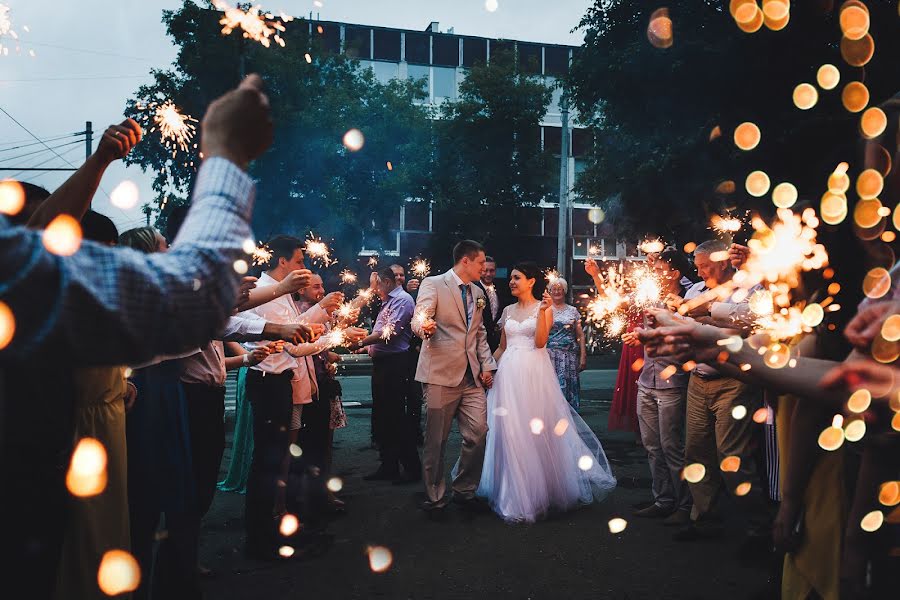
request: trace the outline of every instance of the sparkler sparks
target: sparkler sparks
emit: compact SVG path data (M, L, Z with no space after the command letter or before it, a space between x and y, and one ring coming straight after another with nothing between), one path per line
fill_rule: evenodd
M318 262L327 267L338 261L330 258L330 250L327 244L321 240L321 238L315 237L310 231L310 236L306 241L304 250L307 256L314 262Z
M272 252L267 245L263 244L259 246L254 246L251 252L253 259L253 264L259 266L268 265L272 257Z
M383 341L388 342L395 333L395 329L396 327L394 321L388 321L383 324L382 330L381 337Z
M178 151L187 152L191 146L196 130L194 123L199 122L189 115L184 114L177 108L172 100L168 99L161 103L154 102L143 108L147 114L147 120L153 123L148 133L153 133L158 130L163 144L171 152L174 159Z
M262 13L259 5L247 8L246 11L238 7L232 6L224 0L213 0L214 7L224 13L219 22L222 27L222 35L229 35L237 29L243 30L243 37L255 41L268 48L273 40L280 46L284 47L285 43L280 34L286 31L283 23L292 21L293 17L281 12L276 19L275 15L271 13Z
M410 270L417 278L422 279L428 276L431 268L430 263L427 259L420 258L415 260L412 264Z
M544 274L548 284L548 288L556 283L561 277L559 273L556 269L550 269Z
M744 223L740 218L730 215L713 215L711 219L711 227L717 232L726 235L731 235L740 231L743 227Z
M415 327L420 328L424 327L431 319L431 317L424 309L420 309L415 312L412 321L412 323Z
M662 253L665 248L665 244L658 238L656 239L647 239L641 242L639 246L640 251L645 255Z
M348 269L343 269L340 274L341 283L345 285L351 285L357 283L357 275L353 272Z
M15 44L15 52L20 54L21 50L19 44L19 34L14 28L9 6L0 2L0 39L5 37L14 40ZM5 56L9 55L9 48L0 43L0 55ZM34 58L35 55L34 50L29 50L29 55ZM30 31L27 25L21 28L26 32Z
M379 259L378 255L374 255L370 256L367 262L367 266L372 269L373 269L378 266L379 261Z

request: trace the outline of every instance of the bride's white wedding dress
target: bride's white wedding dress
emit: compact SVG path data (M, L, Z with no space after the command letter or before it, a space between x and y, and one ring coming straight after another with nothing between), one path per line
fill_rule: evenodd
M494 511L508 521L533 522L552 511L562 511L601 500L613 490L616 484L600 442L580 416L567 403L559 386L557 376L547 350L535 346L537 305L533 314L521 323L507 316L505 323L506 349L501 358L493 384L487 395L489 429L483 470L477 494L487 499Z

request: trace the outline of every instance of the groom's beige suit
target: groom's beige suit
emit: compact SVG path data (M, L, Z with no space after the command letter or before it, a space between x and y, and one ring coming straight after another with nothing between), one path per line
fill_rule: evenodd
M429 339L422 330L422 318L413 318L413 331L424 340L417 367L416 380L424 383L427 408L423 466L427 503L439 507L447 503L444 469L444 454L453 418L457 416L460 433L463 439L458 473L452 484L453 492L467 498L473 497L480 481L487 431L487 413L485 392L480 379L482 373L496 371L496 365L489 348L481 311L486 304L483 291L473 284L464 284L452 270L444 274L423 279L419 289L415 313L428 315L436 321L437 329Z

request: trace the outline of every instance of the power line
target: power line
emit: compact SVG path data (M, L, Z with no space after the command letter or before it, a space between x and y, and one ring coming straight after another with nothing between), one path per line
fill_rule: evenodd
M43 148L42 148L12 157L4 158L0 157L0 161L10 162L33 155L46 152L47 150ZM51 149L57 149L77 144L82 144L85 140L82 138L54 146Z
M57 157L53 156L24 168L33 170L46 164L52 161ZM15 179L25 171L20 169L20 170L8 177L11 179ZM57 156L67 163L75 170L78 169L66 159L59 155ZM74 147L62 153L65 155L79 149ZM30 176L25 180L31 179L36 176ZM45 169L44 171L49 171Z
M47 145L44 141L39 138L17 120L4 109L5 108L0 107L0 112L2 112L15 123L27 133L32 136L35 140L39 142L52 152L58 157L66 162L70 166L75 167L72 163L64 159L57 153Z
M26 144L21 142L29 141L28 139L15 142L8 142L5 144L22 144L8 148L4 148L0 149L0 153L36 145L41 142L31 142ZM55 141L81 135L84 135L85 132L79 132L71 133L54 137L46 138L42 141L48 142ZM0 145L4 145L2 142Z

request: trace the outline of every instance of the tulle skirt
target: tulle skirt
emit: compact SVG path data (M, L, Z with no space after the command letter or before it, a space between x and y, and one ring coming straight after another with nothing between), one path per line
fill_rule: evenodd
M599 440L565 399L558 383L556 374L546 349L509 347L503 355L491 389L487 395L489 428L484 466L477 494L487 499L494 511L508 521L533 522L550 512L569 510L580 505L602 500L614 489L616 482Z

